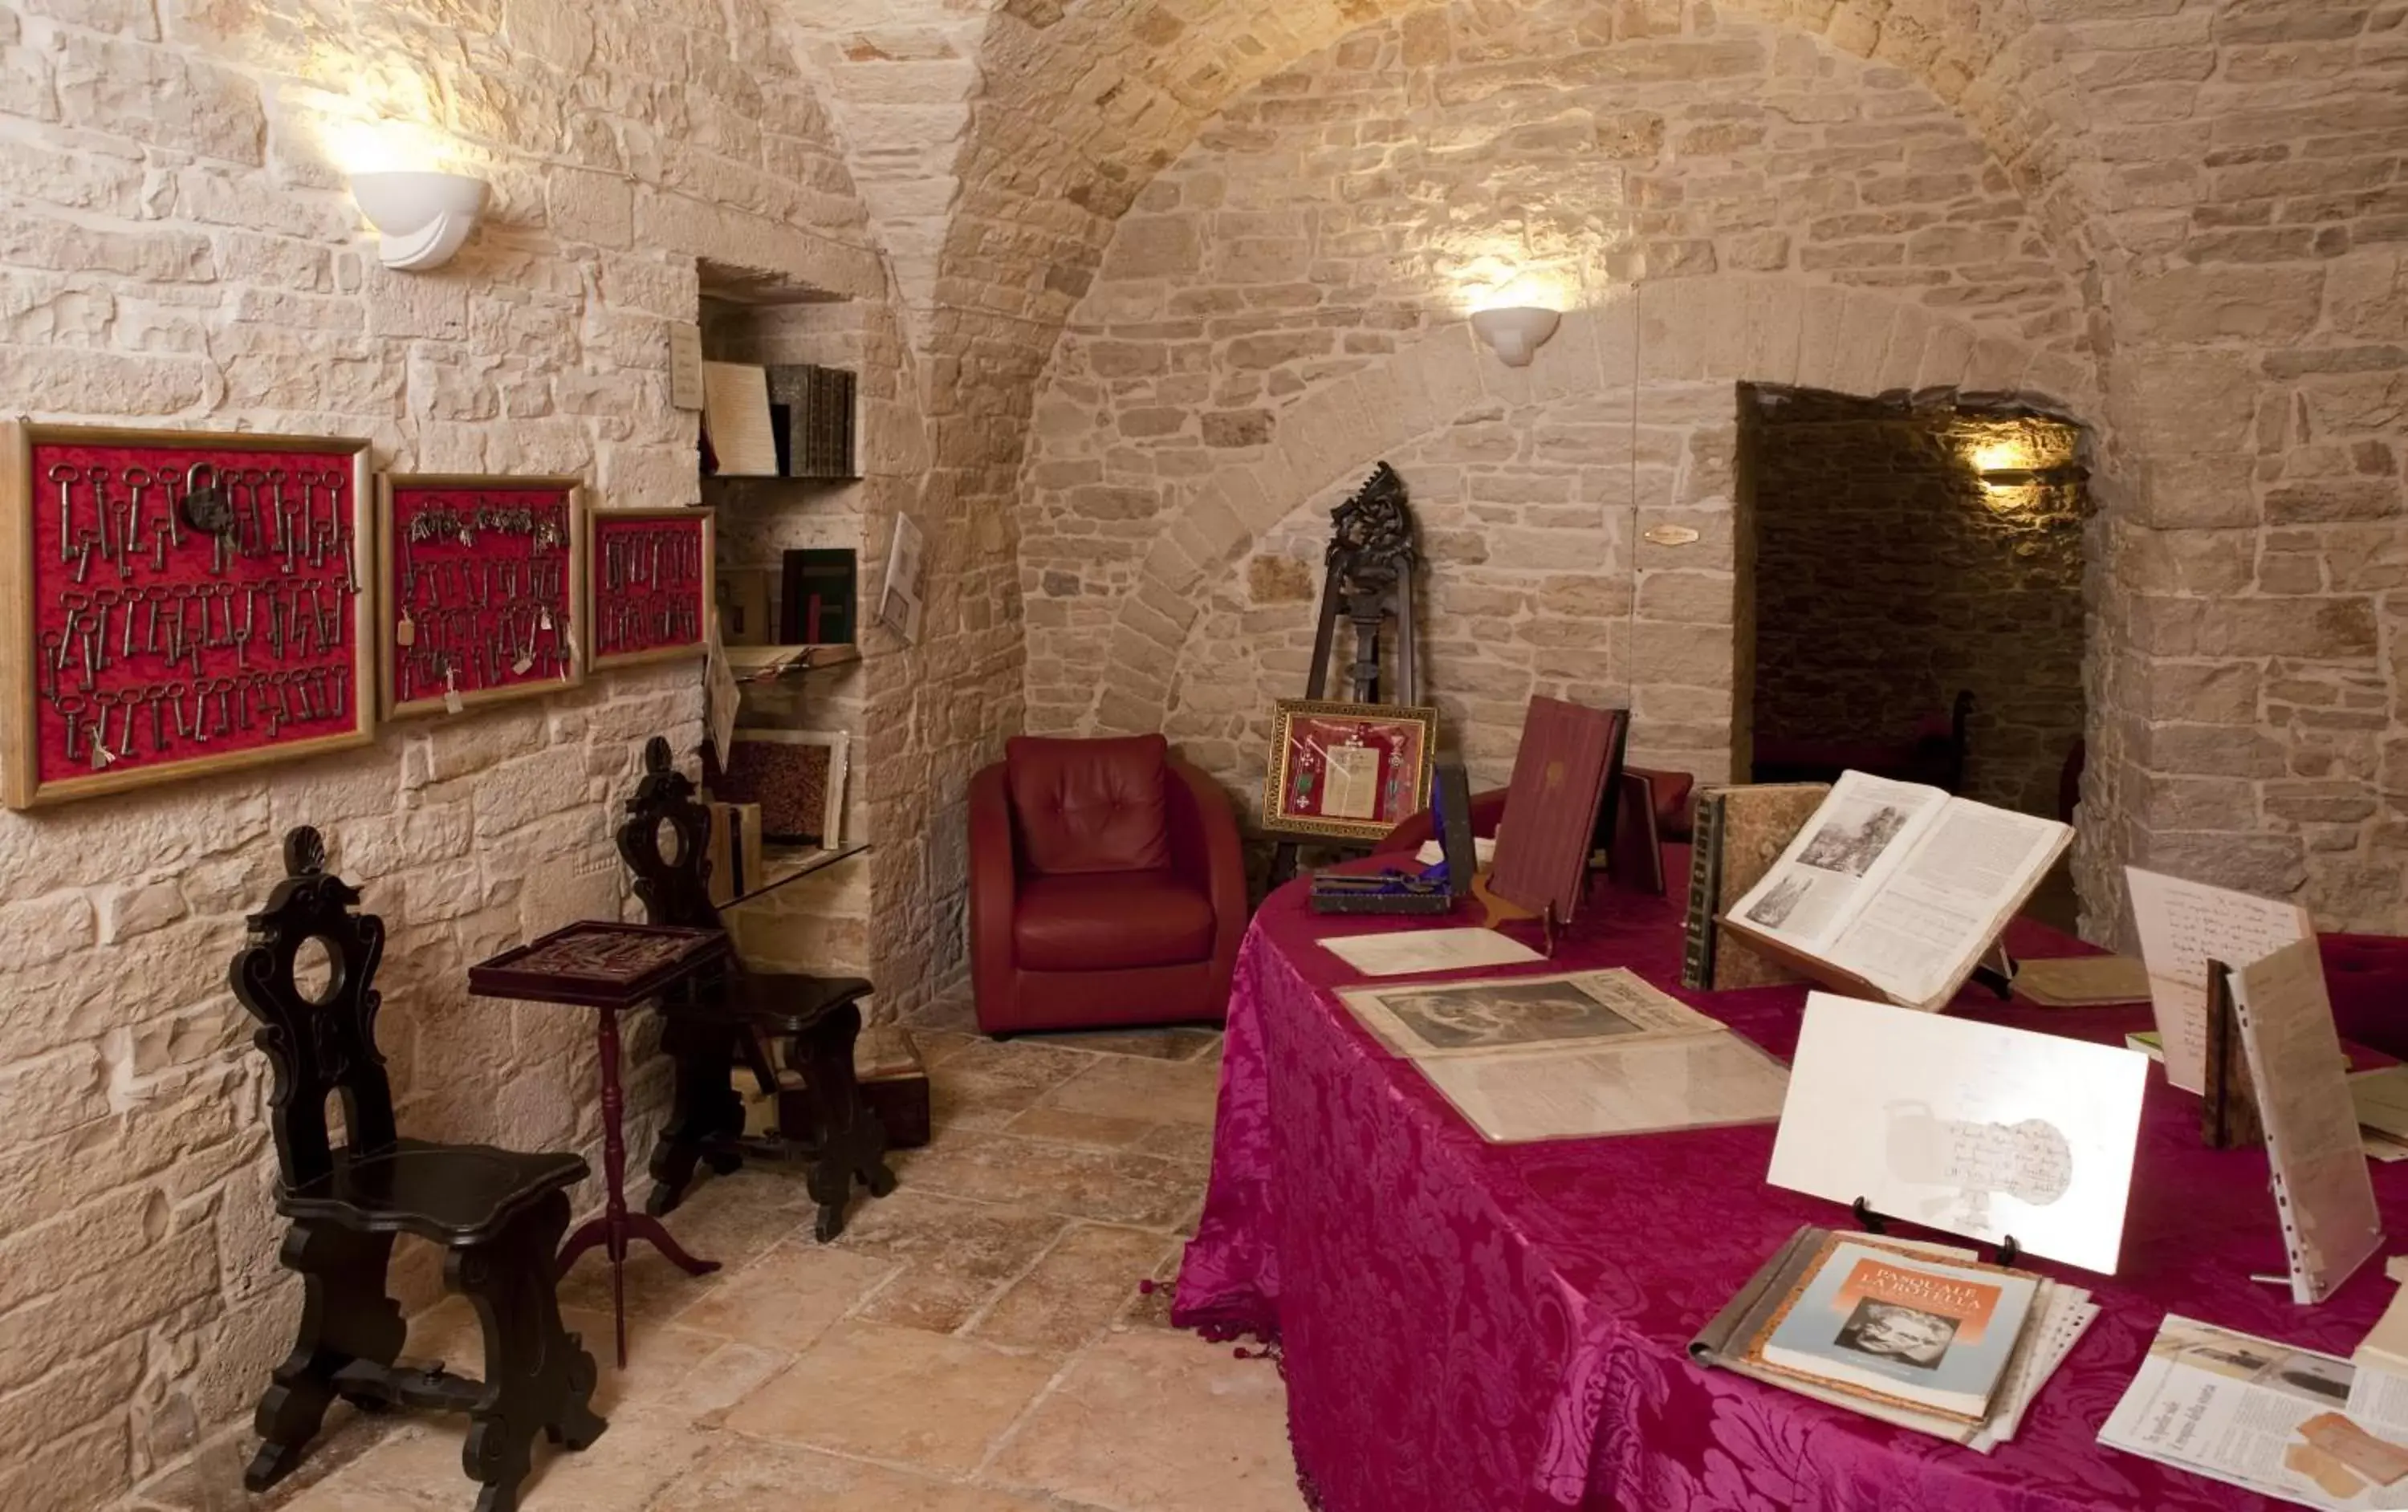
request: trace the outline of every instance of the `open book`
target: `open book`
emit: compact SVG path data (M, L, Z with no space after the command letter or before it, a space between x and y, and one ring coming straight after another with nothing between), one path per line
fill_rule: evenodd
M1723 919L1725 927L1832 986L1870 991L1901 1006L1936 1012L1951 999L2072 838L2071 826L1954 797L1934 787L1898 782L1850 770L1768 873Z

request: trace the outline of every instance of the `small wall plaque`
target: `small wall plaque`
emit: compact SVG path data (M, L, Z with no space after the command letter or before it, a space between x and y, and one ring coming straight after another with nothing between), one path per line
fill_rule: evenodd
M668 330L672 406L679 410L698 411L706 407L701 336L698 323L671 323Z
M1694 543L1700 538L1700 532L1691 527L1670 524L1662 524L1651 528L1643 533L1643 538L1650 543L1665 547L1678 547Z

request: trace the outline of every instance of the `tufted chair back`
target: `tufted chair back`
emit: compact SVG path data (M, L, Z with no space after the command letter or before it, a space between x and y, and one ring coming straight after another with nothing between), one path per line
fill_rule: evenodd
M1171 864L1172 849L1167 796L1168 744L1160 734L1105 739L1068 739L1019 736L1006 742L1006 782L1012 811L1016 854L1025 875L1041 877L1159 870Z

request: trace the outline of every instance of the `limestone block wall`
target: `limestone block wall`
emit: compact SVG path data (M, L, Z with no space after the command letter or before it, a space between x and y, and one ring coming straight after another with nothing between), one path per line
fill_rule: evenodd
M1539 692L1634 706L1633 758L1724 777L1734 743L1732 471L1738 381L1809 382L1862 394L1929 385L2089 394L2079 294L2004 177L1959 119L1910 77L1756 21L1694 11L1659 35L1578 5L1437 8L1360 30L1232 102L1136 199L1063 338L1036 407L1021 541L1032 728L1165 729L1253 804L1273 698L1301 692L1326 510L1384 456L1405 478L1426 535L1426 682L1483 780L1502 778L1526 697ZM1573 307L1529 370L1505 368L1466 332L1463 307L1484 294L1511 302L1536 282L1538 301ZM1663 524L1698 532L1689 544L1657 545L1645 533Z
M2042 418L1987 419L1943 405L1918 410L1816 394L1756 391L1742 411L1742 529L1754 524L1754 738L1831 745L1905 737L1924 716L1948 712L1959 689L1974 692L1963 793L1979 801L2056 818L2063 762L2085 730L2085 493L2078 480L1985 484L1977 466L2032 471L2071 462L2078 443L2073 427Z
M668 405L666 322L695 318L698 256L888 305L890 284L828 126L764 10L710 4L562 6L544 0L240 5L50 0L0 10L0 408L65 421L366 435L380 467L583 474L603 506L678 504L696 497L694 419ZM397 723L362 752L0 819L0 1114L13 1133L0 1184L0 1508L77 1512L205 1474L221 1498L230 1461L192 1467L196 1448L237 1428L290 1339L298 1292L276 1263L262 1061L224 982L225 963L275 877L277 835L309 821L390 926L380 1036L408 1133L599 1153L591 1021L574 1011L467 999L466 964L552 925L625 906L609 826L643 738L660 732L689 751L700 736L700 680L692 665L596 676L582 692L445 721ZM341 178L355 121L414 121L400 149L491 179L486 227L439 273L393 276L377 265ZM901 362L885 361L870 389L888 441L864 529L880 539L920 436L916 392ZM635 1034L630 1144L645 1148L666 1096L643 1028ZM400 1279L408 1302L431 1294L436 1257L410 1248ZM924 886L907 851L903 890Z

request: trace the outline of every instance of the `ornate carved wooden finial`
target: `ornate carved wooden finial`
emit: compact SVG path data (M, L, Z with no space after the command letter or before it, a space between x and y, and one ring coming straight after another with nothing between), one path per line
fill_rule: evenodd
M643 766L648 776L668 772L672 766L672 751L665 736L655 735L648 739L643 750Z
M1333 526L1326 560L1342 567L1350 597L1362 592L1383 592L1416 558L1416 547L1405 484L1389 464L1383 460L1357 491L1332 510Z
M326 861L326 850L322 834L313 826L300 825L288 832L283 843L283 855L287 876L294 877L314 877L323 873Z

